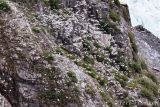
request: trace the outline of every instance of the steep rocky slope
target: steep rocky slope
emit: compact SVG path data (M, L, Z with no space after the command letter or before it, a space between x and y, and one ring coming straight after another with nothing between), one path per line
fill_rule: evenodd
M139 55L144 58L147 63L148 66L150 70L156 73L157 74L159 75L157 75L159 78L160 65L159 67L160 61L160 39L154 35L149 31L141 26L136 26L133 31L133 34L134 32L136 39L135 37L138 46L139 48Z
M131 28L130 20L127 5L122 5L116 0L62 0L17 0L7 1L0 0L1 3L0 7L1 11L0 28L0 43L1 47L0 54L0 91L3 97L9 102L12 107L118 107L122 106L127 107L136 105L141 107L148 106L146 107L155 106L159 104L159 84L157 79L152 73L148 71L147 67L144 61L137 55L138 51Z

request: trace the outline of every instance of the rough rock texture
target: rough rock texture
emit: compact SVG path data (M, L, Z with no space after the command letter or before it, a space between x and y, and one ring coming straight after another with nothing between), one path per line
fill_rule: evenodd
M17 2L6 0L12 11L11 13L2 12L0 16L0 47L0 92L6 99L12 107L118 107L122 106L126 107L131 106L145 106L150 107L151 101L156 101L159 105L158 98L159 98L158 91L159 87L155 82L144 74L148 72L140 67L139 61L135 62L133 59L133 50L132 45L134 41L129 38L128 33L131 32L131 25L129 16L125 20L124 15L125 10L129 14L126 5L117 5L110 0L60 0L56 2L53 0L49 0L50 2L43 0L17 0ZM147 78L147 83L151 83L156 87L155 91L148 89L151 93L152 98L150 98L146 95L141 95L141 87L146 88L142 83L135 83L140 81L136 79L140 77L143 79ZM110 10L111 10L120 17L120 21L112 21ZM50 6L56 7L58 5L59 9L50 10ZM136 66L131 66L133 62L138 63L138 71ZM104 26L100 26L100 22L106 22ZM134 86L128 85L135 82Z
M146 29L142 27L144 26L139 25L141 26L136 26L133 31L135 35L136 39L135 37L138 46L139 48L139 53L140 57L143 57L146 61L148 65L148 66L150 69L151 70L155 72L157 73L155 74L159 74L160 68L159 63L160 65L160 39L154 35L149 31Z

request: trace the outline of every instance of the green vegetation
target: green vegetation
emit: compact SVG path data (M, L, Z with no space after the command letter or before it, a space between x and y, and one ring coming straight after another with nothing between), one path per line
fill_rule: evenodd
M129 37L130 39L130 41L132 44L135 40L134 36L132 32L128 32Z
M59 9L59 5L57 0L49 0L49 4L51 8L51 10L56 9L56 10Z
M129 98L124 98L123 100L124 102L123 105L124 103L123 107L132 107L132 104Z
M105 33L113 35L113 36L122 32L117 28L116 24L113 23L108 20L104 20L106 21L101 21L99 22L99 26L100 30L104 32Z
M89 84L86 84L85 89L86 93L90 95L92 97L96 96L95 95L95 92L93 88L94 87L90 85L92 84L87 83Z
M109 107L113 107L113 105L110 99L106 94L104 94L106 93L101 91L100 93L101 97L102 97Z
M33 26L32 31L36 33L40 33L40 29L36 27L34 27Z
M10 1L17 2L17 0L16 0L12 0Z
M158 96L158 86L153 83L148 81L148 80L144 78L140 78L139 80L138 78L138 83L145 87L147 89L152 91L155 96Z
M64 14L69 15L71 15L71 11L70 13L69 10L68 10L65 8L62 10Z
M53 92L46 92L44 93L40 93L38 96L43 99L45 100L48 99L52 99L56 100L59 99L61 101L63 97L63 93L61 91L60 93L56 92L57 93Z
M95 57L97 58L95 59L99 62L106 63L104 64L108 63L108 58L106 58L106 56L98 51L99 50L94 48L100 48L101 46L97 43L99 42L93 42L93 45L91 41L88 41L92 39L87 40L89 39L87 38L83 38L83 48L85 51L89 51L89 53ZM84 62L88 64L94 64L94 59L91 58L85 55L84 58Z
M120 17L117 13L112 10L110 10L109 13L110 17L114 22L118 21L119 22L120 21Z
M138 87L138 81L137 83L134 79L134 81L128 83L127 85L129 88L134 89L136 87Z
M94 59L91 58L86 55L84 55L84 62L88 64L94 64Z
M130 67L134 72L141 73L141 67L138 63L134 62L129 64Z
M120 70L119 72L115 74L115 78L118 82L119 80L119 84L120 83L122 87L124 87L128 84L126 82L128 79L128 77L122 73L120 73Z
M3 12L11 12L11 8L7 3L5 0L0 0L0 13Z
M53 29L52 29L48 27L46 29L48 33L52 35L53 36L54 36L54 32Z
M53 80L55 76L54 72L47 72L41 71L40 73L44 76L48 77L49 79Z
M80 66L86 69L87 71L86 72L87 74L90 75L91 77L95 78L97 74L97 72L94 69L92 65L89 64L94 63L92 62L92 59L89 58L89 60L87 60L85 59L86 62L81 62L76 60L76 61L73 62L79 66ZM89 60L91 60L89 61ZM87 63L88 62L88 63Z
M133 50L136 54L138 51L138 47L135 42L134 34L131 32L128 33L132 47Z
M126 21L128 20L128 15L126 9L123 7L122 6L123 15Z
M144 59L141 58L140 62L141 60L141 68L145 70L148 70L148 68L147 64L146 64Z
M132 52L133 60L137 62L138 61L138 57L137 53L138 51L138 47L135 42L134 34L131 32L128 33L130 40L133 51Z
M134 41L132 44L133 51L136 53L138 52L138 47Z
M148 90L145 88L141 88L141 95L146 98L152 102L154 101L154 97L152 93Z
M103 77L98 74L92 66L93 65L89 65L86 63L81 63L75 62L79 64L79 66L81 66L87 70L86 73L93 78L96 78L100 85L102 86L106 84L108 84L107 80Z
M75 73L73 71L69 71L68 73L67 71L67 76L68 74L69 78L65 83L67 86L71 86L73 83L77 83L78 81L78 80Z
M151 72L147 72L146 75L147 77L151 79L154 83L158 84L158 81L155 75Z
M124 57L123 58L123 54L121 50L118 50L117 60L116 61L119 65L120 69L118 70L123 71L127 71L128 73L127 64Z
M83 45L83 49L87 51L89 51L93 48L92 47L89 41L88 40L83 38L82 40L84 41L82 41Z
M133 50L132 52L133 60L136 62L138 62L139 59L137 53L136 54Z
M68 52L63 49L59 48L56 48L56 53L60 55L64 55L68 57L68 58L72 60L76 60L78 57L76 55L68 53Z
M153 102L152 105L152 107L158 107L158 104L155 102Z
M87 65L89 64L84 63L83 62L82 67L86 68L87 71L88 69L87 74L94 78L97 76L97 73L92 66Z
M96 48L100 48L101 47L98 42L94 41L93 44Z
M69 79L64 83L68 86L71 86L72 85L72 81Z
M101 54L98 50L92 50L91 54L94 56L96 56L96 60L99 62L102 62L106 64L108 61L108 60L105 55Z
M78 82L76 75L73 71L69 71L68 73L67 71L67 74L70 78L71 82L76 83Z
M117 63L121 63L126 64L125 57L124 59L123 54L121 50L118 50L117 61Z
M119 0L114 0L114 3L119 7L120 7L120 3Z
M68 58L72 60L76 60L78 57L77 56L73 54L71 54L67 55ZM66 51L65 50L65 52L66 52Z
M48 51L44 51L43 54L44 58L47 60L54 60L53 54L52 53Z
M78 89L77 87L73 89L74 94L75 93L79 93L80 92L79 87Z
M17 51L18 56L23 59L26 58L25 54L23 52L19 51Z
M56 53L62 55L64 54L63 50L60 48L56 48Z
M146 97L150 100L154 98L152 96L153 96L157 97L158 95L158 87L159 89L158 85L157 85L154 83L147 80L149 79L143 78L139 78L132 81L132 82L128 84L128 86L133 88L136 87L141 87L142 89L142 93L141 91L142 95L142 96ZM144 94L148 94L148 96L146 95ZM148 97L150 97L151 95L151 98Z
M110 46L103 49L107 51L110 53L112 52L112 48Z
M105 86L103 85L108 84L108 81L104 78L100 76L98 76L97 80L101 86Z

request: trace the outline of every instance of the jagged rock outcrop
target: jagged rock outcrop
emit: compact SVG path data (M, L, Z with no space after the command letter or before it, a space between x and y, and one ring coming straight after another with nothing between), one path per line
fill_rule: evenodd
M154 71L158 74L159 74L160 68L159 63L160 65L160 39L154 35L149 31L146 29L142 27L144 26L138 25L140 26L136 26L133 30L136 38L135 37L138 46L139 48L139 55L145 59L147 63L149 68L154 72Z
M159 98L158 91L159 87L158 86L157 79L152 74L153 80L146 74L150 73L139 65L141 60L135 60L135 56L138 59L137 50L134 38L132 35L130 20L129 16L124 16L128 14L127 5L121 5L116 2L111 2L111 0L51 0L47 1L41 0L36 1L32 0L18 0L15 2L6 0L6 2L12 11L8 12L2 12L0 16L1 17L0 22L1 22L0 29L1 32L0 37L0 81L0 92L8 101L12 107L118 107L122 106L126 107L134 105L139 106L145 105L149 107L149 105L152 101L156 101L155 103L159 104L158 99ZM142 84L144 80L146 84Z

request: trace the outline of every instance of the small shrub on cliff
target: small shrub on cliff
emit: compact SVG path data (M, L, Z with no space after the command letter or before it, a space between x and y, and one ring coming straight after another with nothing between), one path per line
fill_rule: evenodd
M17 51L18 56L23 59L26 58L25 54L23 52L19 51Z
M40 72L42 75L47 77L52 80L53 78L54 80L55 74L52 72L44 72L40 71Z
M134 36L132 32L128 32L129 37L130 39L130 41L132 44L135 40Z
M60 93L56 92L45 92L43 93L39 93L38 96L43 99L46 100L47 99L51 99L55 100L59 99L61 101L63 97L63 93L61 91Z
M155 84L151 82L144 78L141 78L137 80L137 82L147 89L150 90L151 93L152 91L153 95L158 96L158 86Z
M71 12L65 8L62 10L64 14L69 15L71 15Z
M75 93L79 93L80 91L80 89L76 87L76 88L73 89L74 94Z
M108 84L108 81L104 78L99 75L97 79L97 80L101 86L105 86L103 85Z
M76 75L73 71L69 71L68 73L67 71L67 75L70 77L71 82L77 83L78 81Z
M94 89L92 88L91 84L87 83L89 84L86 84L85 89L86 93L88 94L92 97L94 97L95 93Z
M109 107L113 107L113 105L110 99L106 94L104 94L106 93L101 91L100 93L101 97L102 97Z
M104 32L105 33L113 35L113 36L117 34L121 33L119 29L117 28L116 24L115 24L111 22L109 21L111 20L104 20L106 21L101 21L99 22L99 26L100 30Z
M44 51L43 54L44 58L47 60L54 60L53 54L52 53L48 51Z
M117 13L112 10L110 10L109 13L110 17L114 22L118 21L119 22L120 21L120 17Z
M138 47L135 42L134 34L131 32L128 33L132 47L133 50L136 54L138 51Z
M91 54L95 56L97 61L100 62L105 63L105 65L108 61L108 60L105 55L101 53L97 50L92 50Z
M132 107L132 103L129 98L124 98L123 101L123 107Z
M112 48L110 47L105 47L104 50L108 51L110 54L112 52Z
M134 41L132 44L133 51L136 53L138 52L138 47Z
M87 51L89 51L93 48L92 47L89 41L88 40L83 38L82 45L83 43L83 49Z
M145 88L150 92L150 93L156 97L158 96L158 92L159 86L156 84L150 81L149 79L145 78L139 78L135 79L127 85L132 88L138 87Z
M122 51L120 50L118 50L117 58L116 62L117 62L120 68L119 70L122 71L127 71L128 72L127 64L123 55Z
M141 58L141 65L142 69L148 70L147 64L146 64L144 59Z
M133 60L136 62L138 62L139 59L137 53L133 51L132 52Z
M120 3L119 0L114 0L114 3L119 7L120 7Z
M141 68L139 64L135 62L131 63L129 65L132 70L138 73L142 72L141 71Z
M148 73L147 71L146 76L151 79L154 83L158 84L158 81L156 77L153 73L149 72Z
M145 88L141 88L141 94L142 96L147 98L148 100L153 101L154 101L154 97L152 93L148 90Z
M32 31L36 33L40 33L40 29L36 27L34 27L33 26Z
M0 0L0 14L2 11L6 12L10 12L11 10L10 6L9 6L5 0Z
M126 21L128 19L128 15L126 9L123 7L122 6L123 15Z
M115 79L120 83L122 87L124 87L128 84L126 82L128 79L128 77L122 73L118 72L115 76Z
M100 48L101 47L98 42L94 41L96 42L93 42L93 44L96 48Z
M59 9L59 5L57 0L49 0L49 4L51 8L51 10L55 9Z
M94 64L94 59L91 58L86 55L84 57L84 61L88 64Z

